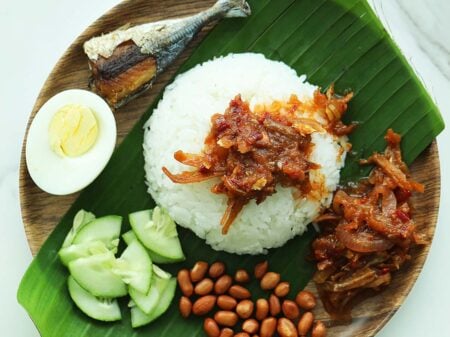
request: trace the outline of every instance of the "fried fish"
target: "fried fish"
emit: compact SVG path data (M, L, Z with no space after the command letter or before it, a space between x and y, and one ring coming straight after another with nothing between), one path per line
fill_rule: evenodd
M251 13L250 5L244 0L219 0L215 5L204 11L189 17L148 23L128 28L122 28L100 36L92 38L84 43L84 50L89 59L89 66L92 72L90 84L91 89L103 97L113 107L117 108L125 104L151 87L156 77L170 65L199 31L210 22L231 17L248 17Z

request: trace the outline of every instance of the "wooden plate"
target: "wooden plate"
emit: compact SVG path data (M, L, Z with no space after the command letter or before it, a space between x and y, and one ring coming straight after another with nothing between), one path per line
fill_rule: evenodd
M139 23L189 15L211 6L214 0L193 0L180 2L176 0L159 1L141 0L127 0L118 5L90 26L68 49L53 70L45 83L35 104L30 119L29 124L38 110L50 97L61 91L72 88L87 88L89 74L87 59L82 50L82 43L90 37L131 22ZM327 322L332 326L328 336L374 336L396 311L402 303L412 287L420 272L427 256L430 244L413 252L412 261L394 277L392 284L386 291L364 302L354 310L354 322L348 326L333 326L333 322ZM20 169L20 198L23 221L31 252L35 255L47 237L76 198L77 194L68 196L52 196L41 191L32 181L27 171L23 145ZM438 213L440 190L440 179L439 158L436 142L433 142L421 155L411 167L412 177L426 185L426 193L415 197L416 217L420 232L428 234L429 239L433 237ZM201 40L208 29L207 27L180 57L157 81L151 91L115 112L118 129L118 137L119 143L172 76L181 63L189 56L192 50ZM328 316L320 306L317 311L317 318L328 321ZM309 283L308 288L315 292L314 286Z

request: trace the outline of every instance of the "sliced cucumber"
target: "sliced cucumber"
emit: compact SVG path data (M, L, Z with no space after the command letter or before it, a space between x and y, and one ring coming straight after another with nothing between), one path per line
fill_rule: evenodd
M153 265L153 273L150 291L146 294L138 291L132 287L129 288L129 292L130 296L133 301L144 313L148 315L155 308L160 297L167 285L171 275L155 265Z
M134 302L145 314L149 314L156 306L160 297L160 290L162 285L166 286L166 281L154 275L152 278L152 280L149 292L147 294L140 292L132 287L129 287L129 294L131 298Z
M87 257L98 254L107 253L108 249L103 241L93 241L91 242L87 242L78 244L74 244L67 247L61 249L58 254L63 264L66 266L72 261L81 258Z
M148 251L148 253L153 263L166 264L177 262L179 260L175 260L164 257L154 252L146 247ZM138 240L133 230L130 230L122 235L122 237L127 244L127 245L131 243L134 240Z
M95 219L87 224L78 232L73 240L73 244L76 244L94 241L100 241L104 242L108 249L113 250L111 251L116 252L121 229L122 217L113 215Z
M62 246L64 248L69 246L72 244L75 237L80 230L88 223L95 219L95 215L82 209L82 210L78 211L74 218L72 227L68 234L67 235Z
M129 231L123 234L122 237L126 244L129 245L135 240L137 240L137 238L133 231L134 230L129 230Z
M134 305L135 306L131 306L131 322L132 328L138 328L146 325L152 322L151 318L151 316L144 313L138 306Z
M170 305L172 301L175 294L176 286L176 278L171 278L164 281L167 283L162 293L161 293L159 301L156 307L148 315L144 312L137 306L131 306L131 322L133 328L137 328L146 325L150 323L159 317L166 312Z
M152 262L147 251L141 243L137 240L133 240L124 251L119 259L118 258L112 271L117 275L121 277L124 282L132 287L142 293L147 294L150 288L152 272Z
M158 207L153 210L146 210L129 214L129 220L133 230L139 240L143 243L145 247L157 254L173 262L180 261L185 259L178 236L175 223L165 211Z
M72 299L80 310L88 316L94 319L107 322L118 321L122 318L120 309L117 300L107 299L101 299L94 296L82 288L75 280L72 276L69 276L68 281L68 287L70 295Z
M162 256L150 250L148 250L149 255L153 262L161 264L166 264L175 263L181 261L185 259L183 254L183 258L177 259L172 259L165 257Z
M165 271L156 265L153 265L153 270L154 274L160 278L167 280L171 278L172 276L171 274Z
M112 252L109 251L106 253L90 256L91 257L80 258L69 263L69 270L74 279L86 290L96 297L102 297L111 298L125 296L127 293L127 288L121 277L115 274L112 270L115 264L116 260Z

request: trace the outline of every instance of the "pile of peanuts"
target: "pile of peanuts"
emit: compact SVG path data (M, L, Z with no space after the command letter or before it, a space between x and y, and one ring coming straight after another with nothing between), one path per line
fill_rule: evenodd
M277 332L280 337L303 337L311 333L311 337L325 337L327 332L324 324L320 321L314 322L314 314L310 311L316 307L316 298L312 293L304 290L299 292L293 301L286 298L290 291L290 283L281 281L280 274L268 270L269 266L267 260L255 265L254 276L260 283L260 287L265 291L271 291L269 299L259 298L254 303L251 299L251 292L243 285L250 282L250 276L246 270L241 269L236 271L234 277L227 274L225 265L221 262L216 262L210 265L206 262L200 261L195 264L191 270L183 269L178 272L178 283L183 295L180 299L179 308L181 315L186 319L192 314L196 316L207 316L217 307L218 309L212 317L205 318L203 326L205 332L208 337L273 337ZM240 318L242 323L240 327L242 331L237 333L231 328L236 328L240 322Z

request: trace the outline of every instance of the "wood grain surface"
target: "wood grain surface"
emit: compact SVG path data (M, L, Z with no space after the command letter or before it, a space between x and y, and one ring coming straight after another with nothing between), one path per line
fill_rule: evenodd
M87 89L89 74L87 59L82 50L82 43L92 36L109 31L131 22L135 24L145 22L190 15L210 6L215 0L189 0L185 1L171 0L162 1L152 0L127 0L118 5L99 19L83 32L68 49L56 65L44 85L32 111L29 124L38 110L50 97L63 90L74 88ZM414 250L411 261L406 267L396 274L390 287L380 294L367 300L354 309L354 320L351 325L339 326L330 321L328 316L321 306L315 312L318 319L323 320L330 327L328 337L356 336L361 337L374 336L398 309L411 289L422 268L428 254L430 245ZM47 237L76 198L77 194L62 197L50 195L40 190L32 181L27 171L23 145L19 179L21 208L25 230L32 253L35 255ZM440 174L438 150L434 141L410 167L414 179L425 184L426 188L425 193L414 198L415 216L420 232L426 233L431 242L434 234L438 212L440 192ZM202 39L210 27L206 27L189 46L181 56L156 82L150 91L115 112L118 130L118 138L119 144L137 120L171 78L178 68L190 54L192 50ZM311 282L308 286L315 293L315 287Z

